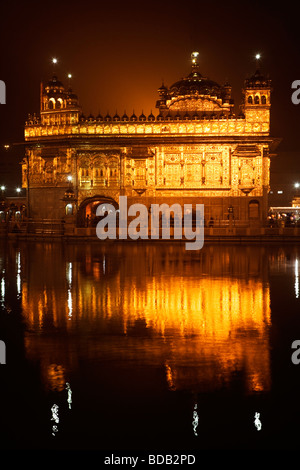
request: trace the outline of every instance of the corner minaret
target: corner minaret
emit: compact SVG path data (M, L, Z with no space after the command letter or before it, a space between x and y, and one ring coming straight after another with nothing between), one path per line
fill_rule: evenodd
M56 75L53 75L52 79L44 86L41 84L40 112L41 116L41 125L57 125L76 124L79 120L80 108L77 95L74 94L71 88L65 89L64 85L58 79Z
M270 117L271 95L271 80L265 77L260 71L259 63L260 55L256 54L257 66L256 72L249 78L245 80L243 92L243 103L242 110L245 116L246 121L250 124L260 124L264 132L269 132L270 128Z

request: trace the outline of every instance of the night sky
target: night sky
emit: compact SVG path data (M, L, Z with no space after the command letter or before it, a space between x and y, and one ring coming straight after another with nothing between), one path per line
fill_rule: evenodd
M55 71L59 79L68 85L67 73L72 73L71 86L78 96L84 114L128 113L157 113L155 103L158 96L157 91L163 80L167 87L190 72L190 55L193 50L200 51L200 73L222 84L227 80L232 84L236 110L238 114L244 79L255 72L256 64L254 57L257 52L261 53L261 71L271 77L273 86L271 117L271 135L283 138L271 168L274 175L292 174L294 178L300 177L300 105L294 105L291 100L291 83L300 78L298 24L299 14L290 3L233 2L193 1L117 1L52 2L4 2L1 6L1 65L0 79L5 81L7 89L7 104L0 107L0 183L12 187L21 183L20 162L23 156L23 147L16 145L8 151L3 150L3 144L21 143L23 139L23 126L28 113L39 112L40 82L49 80L53 74L52 57L58 57L58 62Z

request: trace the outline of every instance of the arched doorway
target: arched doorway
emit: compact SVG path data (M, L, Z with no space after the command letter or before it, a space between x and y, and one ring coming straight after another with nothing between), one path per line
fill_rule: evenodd
M114 206L117 211L118 207L118 203L114 199L104 196L99 195L87 198L80 204L78 211L77 218L77 227L95 227L100 219L100 217L96 216L97 207L101 204L110 204Z
M258 200L251 200L249 203L248 209L249 221L251 222L255 222L259 221L260 217L260 205Z

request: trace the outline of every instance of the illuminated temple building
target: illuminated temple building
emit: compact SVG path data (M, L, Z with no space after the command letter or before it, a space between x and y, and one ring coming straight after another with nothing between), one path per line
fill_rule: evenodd
M55 219L70 218L76 227L85 227L87 219L95 221L96 208L100 203L107 202L117 207L119 196L127 196L129 204L139 202L149 207L153 203L204 204L206 222L212 217L220 224L226 224L231 216L237 225L260 225L266 218L268 207L270 160L279 140L270 137L270 108L271 82L258 71L244 82L243 97L239 112L235 114L231 86L227 83L221 85L201 75L199 71L198 53L192 53L191 73L168 88L163 85L159 88L155 114L112 115L84 116L77 97L71 89L66 89L55 75L46 85L41 85L39 116L29 116L25 126L26 155L22 163L23 187L27 188L29 216L34 219L43 218Z

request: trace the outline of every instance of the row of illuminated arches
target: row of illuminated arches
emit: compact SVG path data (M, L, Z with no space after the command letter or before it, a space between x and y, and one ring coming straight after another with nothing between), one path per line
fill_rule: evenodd
M98 169L98 168L91 170L87 168L81 168L81 176L83 176L87 177L91 175L91 173L96 177L103 177L108 175L112 177L115 176L117 176L118 172L117 169L111 169L108 171L105 169Z
M48 102L48 109L61 109L63 107L64 103L62 98L57 98L55 101L55 98L50 98Z
M255 96L251 95L248 96L248 104L267 104L267 97L264 95L259 96L261 95L256 94Z
M50 110L66 108L67 106L67 104L72 104L72 103L60 97L58 98L51 97L44 100L43 105L44 110Z

